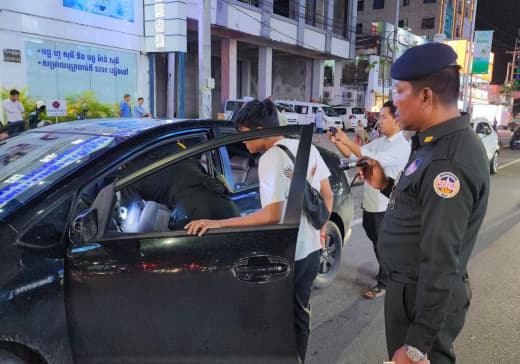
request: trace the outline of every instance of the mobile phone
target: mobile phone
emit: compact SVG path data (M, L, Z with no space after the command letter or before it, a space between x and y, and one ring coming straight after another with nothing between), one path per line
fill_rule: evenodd
M335 136L337 133L337 129L335 127L331 126L330 128L329 126L329 129L332 135Z

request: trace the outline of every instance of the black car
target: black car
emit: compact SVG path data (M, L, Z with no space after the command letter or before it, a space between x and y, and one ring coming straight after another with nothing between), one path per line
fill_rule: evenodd
M511 136L510 143L510 148L513 149L520 149L520 127L517 127L513 132Z
M154 201L141 201L135 208L121 204L122 195L137 182L189 160L196 162L206 181L225 187L226 198L234 202L243 216L260 208L257 178L258 156L248 155L242 144L243 140L280 135L298 135L309 144L313 131L307 127L283 127L243 133L229 133L230 122L202 121L115 120L111 119L63 123L33 130L0 142L0 330L0 362L52 363L129 362L207 363L212 362L240 363L249 362L292 363L297 361L293 329L292 270L303 192L305 147L299 149L284 222L276 225L211 230L202 237L187 235L183 229L172 227L172 210ZM330 180L335 195L333 212L328 227L328 247L324 253L318 285L330 282L339 267L342 245L349 237L353 209L347 177L338 167L339 159L335 154L320 150L332 173ZM183 183L189 177L187 172L172 177L171 184ZM157 159L145 164L134 163L144 156ZM175 152L161 154L173 145Z

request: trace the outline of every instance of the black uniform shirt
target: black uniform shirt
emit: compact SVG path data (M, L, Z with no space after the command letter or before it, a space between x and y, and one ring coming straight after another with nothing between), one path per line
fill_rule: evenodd
M436 336L449 312L453 312L453 286L466 275L466 267L486 211L489 191L489 162L481 140L469 125L469 116L464 115L435 126L416 135L413 140L412 151L408 164L399 179L395 181L389 204L379 235L378 249L382 263L393 277L402 277L418 284L413 320L404 342L426 352L430 351Z

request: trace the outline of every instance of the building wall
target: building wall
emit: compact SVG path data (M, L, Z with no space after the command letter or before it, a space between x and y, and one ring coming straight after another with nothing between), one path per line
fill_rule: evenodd
M133 0L132 21L95 14L64 6L65 0L51 0L43 1L19 0L14 2L3 1L0 5L0 49L10 49L21 50L21 63L0 62L0 87L21 89L28 87L28 95L39 100L47 101L55 99L62 99L75 93L86 91L96 91L100 103L114 104L121 101L123 94L129 92L135 101L139 96L149 100L149 58L142 52L143 36L142 1Z
M305 84L306 76L306 65L305 58L294 56L279 58L273 61L273 99L292 99L306 101L305 88L301 86Z

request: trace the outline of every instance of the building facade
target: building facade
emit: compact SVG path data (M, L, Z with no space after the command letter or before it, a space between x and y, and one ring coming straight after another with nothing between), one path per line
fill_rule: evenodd
M471 32L471 25L473 20L474 12L475 0L357 0L357 6L358 14L356 27L358 34L367 34L372 32L372 23L377 22L395 23L396 9L396 5L399 4L399 27L408 28L413 34L428 36L429 40L434 40L434 34L444 34L447 39L469 39Z

